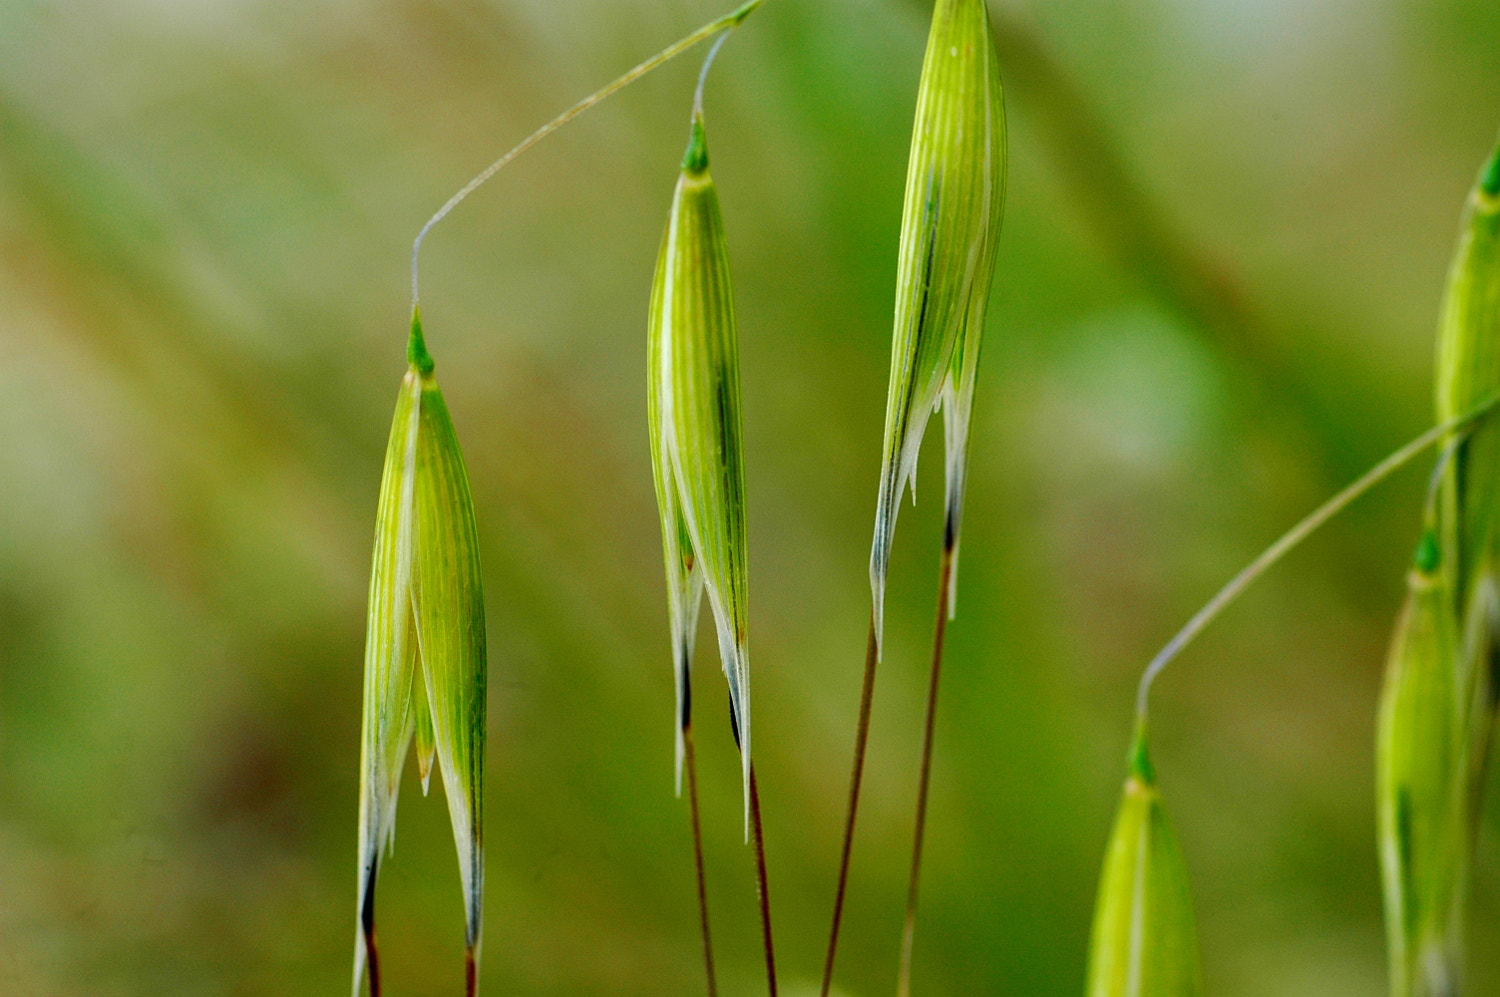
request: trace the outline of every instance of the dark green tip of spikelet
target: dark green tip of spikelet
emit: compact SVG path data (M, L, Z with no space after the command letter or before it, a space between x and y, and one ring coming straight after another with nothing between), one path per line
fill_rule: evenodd
M708 168L709 162L705 131L701 111L694 111L690 140L682 162L682 172L694 175L704 173Z
M1497 148L1483 172L1480 181L1480 189L1485 195L1493 197L1500 196L1500 147Z
M754 10L760 6L763 0L750 0L740 8L727 16L724 23L726 27L733 27L737 26L745 20Z
M419 308L414 305L411 329L407 350L407 356L410 366L419 373L425 376L431 374L435 366L433 359L427 350L421 324Z
M1436 571L1441 562L1441 549L1435 529L1427 529L1423 533L1419 541L1414 558L1414 565L1422 574L1431 575Z
M1150 758L1147 743L1145 723L1143 719L1137 723L1129 756L1129 773L1147 786L1155 785L1156 774Z

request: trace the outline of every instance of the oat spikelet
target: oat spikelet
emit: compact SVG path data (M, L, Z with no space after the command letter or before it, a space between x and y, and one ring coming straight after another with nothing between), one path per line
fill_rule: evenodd
M729 686L733 726L742 757L748 835L751 736L747 633L747 590L744 482L739 368L727 249L717 192L710 174L701 105L694 110L690 139L677 183L655 275L648 330L648 397L654 473L661 516L679 709L678 743L679 781L692 640L702 593L706 592L718 635L721 660Z
M1100 882L1090 944L1086 994L1090 997L1192 997L1202 991L1195 921L1184 858L1161 802L1141 725L1138 730L1120 808L1110 837Z
M1002 213L1006 171L1006 135L1002 88L984 0L937 0L920 82L905 193L899 252L891 367L886 410L882 464L870 569L877 642L881 640L886 575L900 498L906 486L914 483L918 452L928 419L938 405L944 406L946 453L946 545L956 550L961 522L971 404Z
M419 317L414 312L408 368L400 390L381 484L368 610L362 735L358 907L359 917L354 966L354 995L358 995L367 960L373 960L375 886L382 851L392 841L398 788L408 748L415 737L424 790L434 756L441 771L457 848L464 899L469 993L474 994L481 937L483 866L481 822L486 713L486 642L477 535L471 490L454 430L423 340Z

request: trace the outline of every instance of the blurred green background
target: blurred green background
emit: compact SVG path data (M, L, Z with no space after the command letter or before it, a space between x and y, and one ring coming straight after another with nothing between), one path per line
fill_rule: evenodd
M364 603L378 479L403 357L410 238L454 188L547 117L729 5L728 0L0 0L0 985L1 995L347 994L354 931L356 795ZM915 976L918 994L1079 995L1096 876L1121 781L1134 682L1147 657L1239 566L1323 497L1430 422L1432 330L1462 201L1500 126L1500 8L1490 0L1153 0L992 4L1009 92L1011 185L977 409L958 619L950 629ZM702 993L685 804L672 796L672 702L662 570L645 426L645 309L698 63L689 56L625 92L526 156L437 228L424 250L424 323L473 476L484 547L491 653L486 993L580 996ZM901 188L928 7L918 0L769 0L724 51L708 90L709 129L736 275L748 450L754 716L784 992L814 994L827 927L861 667ZM1155 755L1194 880L1209 991L1223 996L1379 994L1385 984L1371 776L1376 689L1418 519L1424 470L1408 469L1282 564L1198 643L1156 687ZM934 422L914 509L902 513L838 985L845 996L890 993L900 932L943 485ZM461 993L461 906L446 810L408 778L378 900L390 994ZM741 841L740 787L714 648L705 629L696 683L710 887L723 994L762 993L751 852ZM1472 897L1472 992L1500 991L1500 779L1494 780Z

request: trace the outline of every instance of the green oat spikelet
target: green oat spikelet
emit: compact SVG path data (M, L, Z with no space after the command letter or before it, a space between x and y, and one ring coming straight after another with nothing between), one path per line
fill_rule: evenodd
M1444 569L1464 631L1476 638L1462 649L1459 681L1487 706L1476 715L1472 734L1478 742L1474 756L1475 793L1493 721L1497 684L1493 661L1500 616L1497 612L1497 562L1500 556L1500 427L1487 418L1444 441L1455 449L1444 472L1439 497L1439 540L1448 556ZM1482 171L1466 206L1457 249L1449 273L1440 322L1436 367L1436 407L1439 423L1460 415L1500 390L1500 151L1498 147Z
M1196 928L1185 861L1157 791L1142 724L1137 730L1122 802L1110 837L1101 876L1089 950L1087 997L1192 997L1202 991Z
M1002 88L984 0L937 0L920 81L905 192L899 254L891 367L875 532L871 556L871 579L876 638L881 641L885 580L901 493L914 482L918 452L929 416L940 404L945 410L946 476L945 544L956 550L961 522L970 411L1004 200L1006 169L1006 133Z
M1498 147L1482 172L1466 204L1459 240L1448 276L1439 329L1436 365L1436 412L1439 423L1456 418L1500 390L1500 151ZM1500 427L1487 421L1454 433L1448 442L1459 440L1452 460L1445 472L1440 510L1443 521L1441 541L1458 552L1446 570L1455 583L1453 592L1461 611L1467 611L1477 579L1495 574L1500 489Z
M1392 995L1396 997L1451 997L1460 991L1463 962L1464 910L1486 758L1494 725L1500 626L1500 517L1500 428L1488 417L1454 429L1443 439L1444 453L1387 667L1377 747L1377 802ZM1484 167L1466 205L1456 251L1448 276L1439 327L1436 368L1436 411L1440 424L1463 415L1500 392L1500 152L1498 148Z
M740 380L727 248L717 193L710 174L701 104L694 109L689 143L683 160L656 269L651 300L648 335L648 408L655 483L661 517L678 699L678 780L680 789L683 725L687 717L692 644L702 594L706 592L717 630L722 664L729 686L733 728L742 756L748 829L751 734L747 648L747 572Z
M408 352L409 368L399 392L381 485L368 610L361 761L359 915L354 967L354 995L358 996L367 958L372 957L374 892L382 852L393 840L397 793L407 750L415 738L424 791L434 755L441 771L458 853L465 910L468 990L475 993L481 931L483 876L481 820L486 713L486 637L474 507L464 462L423 338L419 315L414 311Z
M1376 775L1379 850L1386 908L1388 952L1392 997L1451 997L1457 993L1462 955L1462 927L1470 851L1469 714L1472 701L1456 670L1462 638L1431 508L1408 580L1408 590L1391 649L1378 717Z

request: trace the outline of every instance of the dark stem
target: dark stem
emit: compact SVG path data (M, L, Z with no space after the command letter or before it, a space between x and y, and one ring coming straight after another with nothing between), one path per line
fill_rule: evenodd
M708 997L717 997L716 982L710 932L708 903L706 893L706 881L696 774L695 750L690 724L684 724L682 730L684 742L684 757L688 786L697 886L697 891L706 975Z
M872 610L867 641L867 649L848 802L832 921L820 993L824 997L828 997L831 987L853 843L872 705L878 654L874 616Z
M361 912L361 925L364 935L366 954L366 962L370 997L380 997L380 973L374 919L374 899L376 875L379 861L378 855L371 867L368 881L366 885L364 901Z
M466 997L477 997L477 967L474 949L466 946Z
M926 813L930 782L936 711L948 613L950 588L953 574L954 550L952 544L945 543L941 559L937 615L925 718L923 746L917 799L912 859L909 876L908 895L897 988L897 997L909 997L913 946L921 864L925 835Z
M770 997L777 997L777 985L765 856L763 829L757 784L753 763L750 769L750 804L757 865L757 890L759 899L762 930Z

